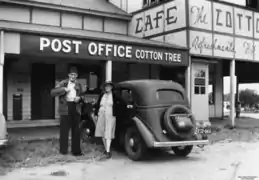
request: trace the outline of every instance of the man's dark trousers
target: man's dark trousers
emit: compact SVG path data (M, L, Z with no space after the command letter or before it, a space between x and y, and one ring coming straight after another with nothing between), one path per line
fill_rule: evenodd
M80 142L80 132L79 127L80 119L81 119L80 115L76 110L76 103L72 102L67 102L68 106L68 115L63 115L61 116L60 127L60 153L65 154L69 153L68 152L68 141L70 128L72 131L72 142L71 147L72 153L76 155L81 153Z

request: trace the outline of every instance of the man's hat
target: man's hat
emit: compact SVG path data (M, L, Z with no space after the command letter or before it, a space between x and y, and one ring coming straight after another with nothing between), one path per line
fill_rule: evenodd
M78 74L78 71L76 67L71 67L69 71L69 73L74 73Z

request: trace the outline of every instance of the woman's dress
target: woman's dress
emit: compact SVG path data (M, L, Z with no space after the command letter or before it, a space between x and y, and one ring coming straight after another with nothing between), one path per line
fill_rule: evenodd
M105 93L102 98L100 103L100 107L98 113L98 118L96 126L95 135L97 137L102 137L106 139L114 139L115 135L115 131L116 121L115 117L113 115L113 98L112 93L106 94L108 93Z

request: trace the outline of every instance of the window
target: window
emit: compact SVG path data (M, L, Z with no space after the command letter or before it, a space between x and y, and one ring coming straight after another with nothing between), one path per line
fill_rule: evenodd
M149 2L149 0L143 0L143 7L148 6Z
M156 3L156 0L150 0L150 4L152 4Z
M246 0L246 6L252 8L257 8L258 7L258 3L257 0Z
M163 3L169 0L143 0L143 7L145 7L160 3Z
M165 89L160 89L162 90L158 90L156 94L157 99L160 101L181 101L183 100L183 96L181 92L175 90L167 89L169 90Z
M121 96L124 101L128 103L132 103L133 102L133 98L132 91L128 89L121 89Z
M202 94L200 95L204 94L202 95L206 94L206 72L203 70L199 70L195 73L194 82L194 93L197 94Z

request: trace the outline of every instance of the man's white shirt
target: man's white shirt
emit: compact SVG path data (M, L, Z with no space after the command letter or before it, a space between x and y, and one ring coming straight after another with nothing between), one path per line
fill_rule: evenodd
M66 96L67 101L70 102L74 102L74 101L76 97L75 82L73 82L69 81L68 84L67 89L68 87L69 91Z

